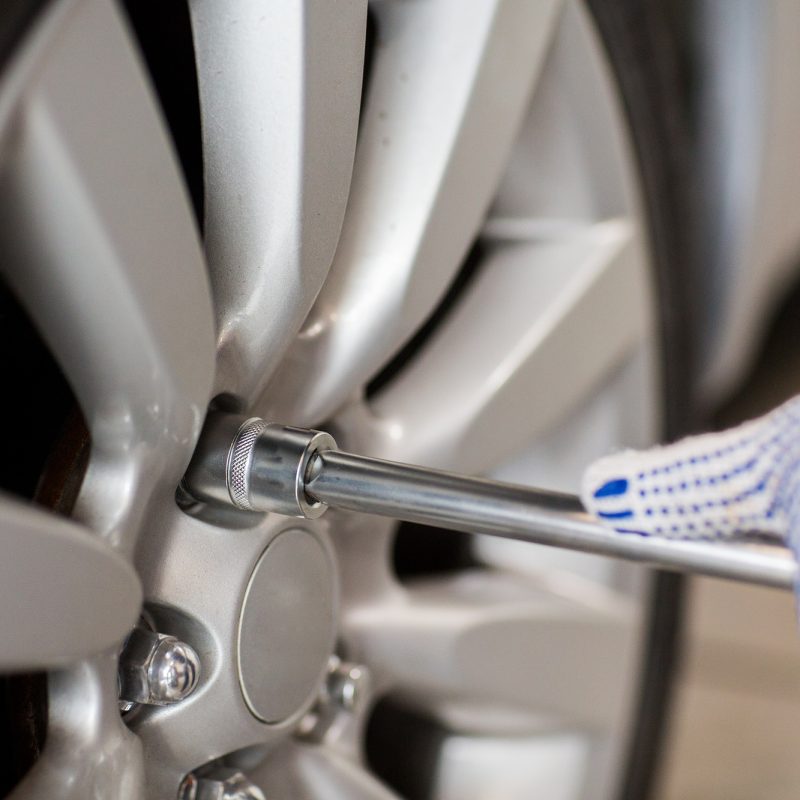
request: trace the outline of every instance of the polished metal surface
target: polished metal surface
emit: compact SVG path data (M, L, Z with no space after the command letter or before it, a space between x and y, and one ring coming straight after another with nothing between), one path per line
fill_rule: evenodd
M302 505L292 506L291 493L304 491L316 518L329 506L343 510L377 515L464 532L514 539L628 560L675 571L688 572L787 589L793 586L798 568L785 549L740 544L669 540L614 532L595 522L581 507L576 497L532 488L349 454L336 450L332 438L318 432L268 425L254 444L248 495L254 509L263 511L289 507L292 514ZM189 475L185 482L190 492L196 491ZM293 485L286 476L297 478Z
M665 569L699 574L788 589L794 585L797 568L785 549L773 547L763 549L745 545L660 539L613 532L597 523L583 511L577 498L524 487L331 451L317 454L306 488L311 497L339 509L374 514L470 533L479 533L532 542L634 561Z
M346 711L354 711L363 701L369 690L370 677L367 668L360 664L342 661L332 663L327 679L326 691L330 700Z
M282 532L272 540L258 561L247 588L240 618L238 640L238 667L242 693L251 713L264 723L279 723L297 711L322 681L334 645L336 606L336 581L333 564L329 554L314 534L302 529L290 529Z
M336 442L329 434L317 431L268 424L253 443L253 453L248 483L248 501L252 509L311 519L317 518L325 512L325 506L309 496L305 490L305 476L315 455L319 452L336 449Z
M359 724L358 718L367 713L374 688L370 670L363 664L344 661L335 654L328 659L327 672L315 703L301 719L294 735L300 740L311 743L321 743L333 732L354 723Z
M335 440L326 433L271 424L254 417L249 419L213 412L206 421L202 440L190 464L183 482L184 488L197 500L228 503L241 510L278 513L312 520L325 512L325 506L309 498L304 489L304 476L316 452L336 448Z
M190 494L198 500L233 504L238 507L234 496L229 489L229 473L231 454L234 450L242 430L248 423L247 418L211 412L206 418L202 434L181 485L186 487L191 486Z
M233 769L216 770L211 777L197 777L191 774L185 779L179 791L178 800L266 800L263 792L240 771Z
M227 464L228 488L232 502L238 507L245 510L254 510L249 500L249 477L253 455L253 446L257 438L263 431L267 423L257 418L253 418L242 424L228 454Z
M124 704L170 705L188 697L196 689L200 675L200 660L193 648L173 637L140 627L136 627L127 639L119 660L119 698Z

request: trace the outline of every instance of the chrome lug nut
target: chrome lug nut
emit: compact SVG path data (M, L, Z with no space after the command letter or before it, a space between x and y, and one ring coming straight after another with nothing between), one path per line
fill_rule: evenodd
M332 656L329 661L327 674L316 703L300 721L296 732L297 738L317 743L323 740L329 732L348 717L361 710L369 695L370 677L368 669L362 665L343 661L337 656Z
M191 647L172 636L161 634L138 626L131 633L122 650L119 662L119 688L120 706L124 712L137 704L158 705L169 705L183 700L193 692L199 680L200 664L197 654Z
M352 712L358 709L368 693L369 685L369 672L363 665L337 660L331 662L327 679L326 689L329 701L345 711Z
M188 775L182 783L179 791L178 800L265 800L264 793L241 772L235 769L221 769L214 772L212 776L205 777L198 777L193 774Z

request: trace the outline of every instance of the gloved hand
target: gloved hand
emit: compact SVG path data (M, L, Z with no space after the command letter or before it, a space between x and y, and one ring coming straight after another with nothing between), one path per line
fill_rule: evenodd
M582 500L587 510L618 531L685 539L709 539L730 538L751 531L777 535L798 555L800 515L800 399L799 395L765 416L725 431L690 437L670 445L643 451L624 451L598 460L585 471L582 489Z

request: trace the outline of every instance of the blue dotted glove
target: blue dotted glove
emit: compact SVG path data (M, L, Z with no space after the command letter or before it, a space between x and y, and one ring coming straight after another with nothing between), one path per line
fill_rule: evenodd
M800 399L799 395L767 415L729 430L687 438L671 445L644 451L625 451L601 459L590 466L583 477L582 499L587 510L618 531L685 539L707 539L730 538L748 532L758 532L778 536L797 554L800 513Z

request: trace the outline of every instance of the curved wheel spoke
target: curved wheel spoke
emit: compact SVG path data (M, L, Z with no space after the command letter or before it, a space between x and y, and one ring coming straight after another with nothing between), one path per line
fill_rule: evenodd
M358 648L358 658L370 664L381 683L392 686L413 701L448 704L464 702L547 715L559 720L589 725L603 723L619 709L621 696L628 690L626 670L635 641L636 615L633 605L600 588L581 584L578 590L559 591L556 585L537 585L530 580L488 571L481 571L419 584L409 590L406 602L350 610L345 619L346 630Z
M92 464L75 514L128 550L153 486L160 482L172 492L186 465L208 403L213 369L213 321L202 256L184 188L143 75L114 5L88 0L77 5L41 59L17 105L17 133L0 173L0 239L5 250L4 273L57 357L80 402L92 432Z
M38 800L42 798L57 798L65 800L83 800L102 797L123 800L139 800L144 796L142 751L140 742L125 726L120 717L117 702L116 652L111 652L53 674L49 678L49 717L46 743L42 754L31 771L10 796L12 800Z
M639 245L628 222L617 220L592 226L568 236L497 246L447 325L404 372L372 402L372 411L381 423L375 426L376 440L366 445L377 455L480 473L514 455L535 437L555 428L643 339L647 334L646 288L638 261Z
M488 797L516 800L533 797L546 797L550 800L570 800L582 796L586 765L594 755L595 737L589 734L573 731L543 733L532 736L520 735L508 736L449 736L442 741L438 755L441 765L435 790L436 796L458 798L462 800L479 800ZM613 796L611 785L601 786L597 784L611 784L609 777L601 776L591 786L597 798Z
M272 754L269 759L254 775L255 780L264 789L266 796L301 798L305 800L398 800L398 797L368 773L364 768L324 747L300 745L289 745Z
M206 196L206 240L217 313L221 356L218 390L238 394L249 406L298 330L328 273L340 231L350 182L358 121L366 18L366 0L309 0L284 2L193 0L190 4L198 65L204 145Z
M90 655L122 641L138 617L141 600L141 590L138 579L130 566L89 532L56 516L0 497L0 590L4 612L0 617L0 669L36 669L65 664L79 657Z
M276 380L271 385L269 399L275 414L301 424L316 423L331 413L393 353L432 310L466 254L500 180L555 21L559 0L526 4L511 0L485 0L472 4L468 15L458 0L425 3L380 3L375 6L377 32L367 100L360 132L352 190L342 235L330 276Z

